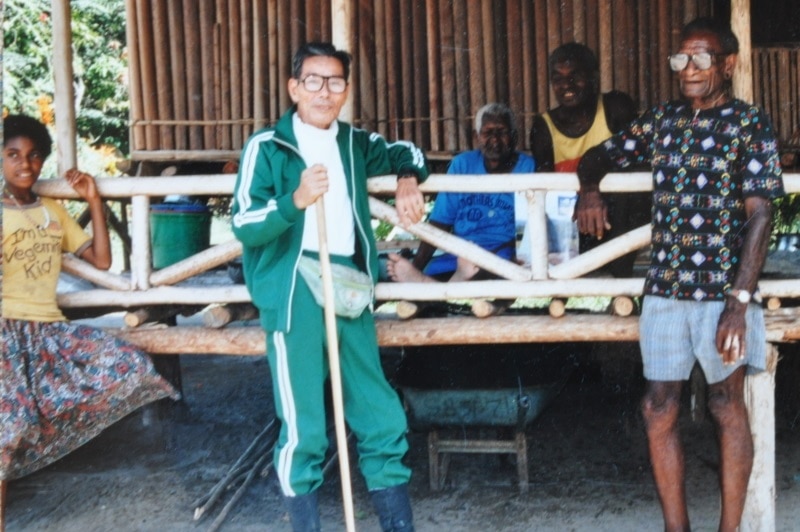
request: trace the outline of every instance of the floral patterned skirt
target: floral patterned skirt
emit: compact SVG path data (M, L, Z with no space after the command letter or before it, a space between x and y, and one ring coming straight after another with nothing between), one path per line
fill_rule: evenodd
M14 479L33 472L55 461L89 441L110 425L145 404L166 397L179 398L178 394L169 383L159 376L148 357L137 348L96 328L64 322L45 323L0 318L0 430L0 479Z

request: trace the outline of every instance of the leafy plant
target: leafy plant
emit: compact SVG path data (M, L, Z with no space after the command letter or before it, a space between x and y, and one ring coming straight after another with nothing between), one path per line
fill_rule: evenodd
M127 76L127 61L125 47L125 11L124 0L73 0L71 4L74 74L78 134L94 146L109 145L123 152L128 152L128 131L127 127L129 108L126 82ZM5 0L3 25L4 55L3 104L8 112L29 114L52 126L54 118L52 107L53 93L51 4L50 0Z
M800 233L800 194L788 194L773 201L773 227L772 229L773 235L784 234Z

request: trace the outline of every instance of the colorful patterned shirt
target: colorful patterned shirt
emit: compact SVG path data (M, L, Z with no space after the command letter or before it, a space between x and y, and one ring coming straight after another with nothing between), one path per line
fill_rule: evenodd
M669 102L655 107L632 122L627 130L608 139L603 146L616 165L623 168L635 163L650 162L653 172L652 242L651 263L646 277L645 294L684 300L721 300L730 288L737 270L746 227L745 197L758 196L772 199L785 194L776 141L769 118L758 108L738 99L708 110L693 111L687 102Z

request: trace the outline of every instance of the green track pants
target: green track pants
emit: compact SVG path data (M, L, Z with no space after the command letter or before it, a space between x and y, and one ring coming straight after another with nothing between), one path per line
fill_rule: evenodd
M317 304L302 277L298 276L293 300L290 332L267 332L267 351L272 377L276 412L282 424L274 462L283 493L289 497L314 492L322 483L322 466L327 447L324 383L329 371L326 349L327 345L323 309ZM407 420L397 394L387 382L380 363L374 320L368 309L360 317L353 319L337 317L337 326L345 416L348 425L357 437L358 463L369 490L389 487L408 482L411 471L401 462L408 449L406 437Z

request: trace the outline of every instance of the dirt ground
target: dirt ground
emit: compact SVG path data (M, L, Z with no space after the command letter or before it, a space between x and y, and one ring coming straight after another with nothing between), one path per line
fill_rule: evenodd
M418 531L637 531L662 529L660 511L650 474L642 424L637 411L642 385L635 346L595 346L593 353L569 358L574 370L558 396L528 428L530 481L528 494L518 492L514 460L500 455L453 455L445 487L436 493L429 489L426 434L412 430L408 462L413 469L411 488ZM193 520L193 501L210 490L272 417L267 363L262 357L184 356L181 360L184 402L133 414L79 450L42 471L9 483L7 531L208 531L220 507L198 522ZM779 362L777 393L777 530L797 530L800 515L800 352L794 351ZM688 415L688 396L683 421L691 518L695 530L715 530L719 498L716 481L718 460L712 426L707 422L693 422ZM225 519L222 531L288 531L289 527L273 473L257 479ZM335 466L321 491L323 527L327 530L343 530L338 474ZM360 476L354 469L353 480L358 530L379 530ZM387 367L392 369L397 353L387 355ZM351 450L351 466L356 462Z

